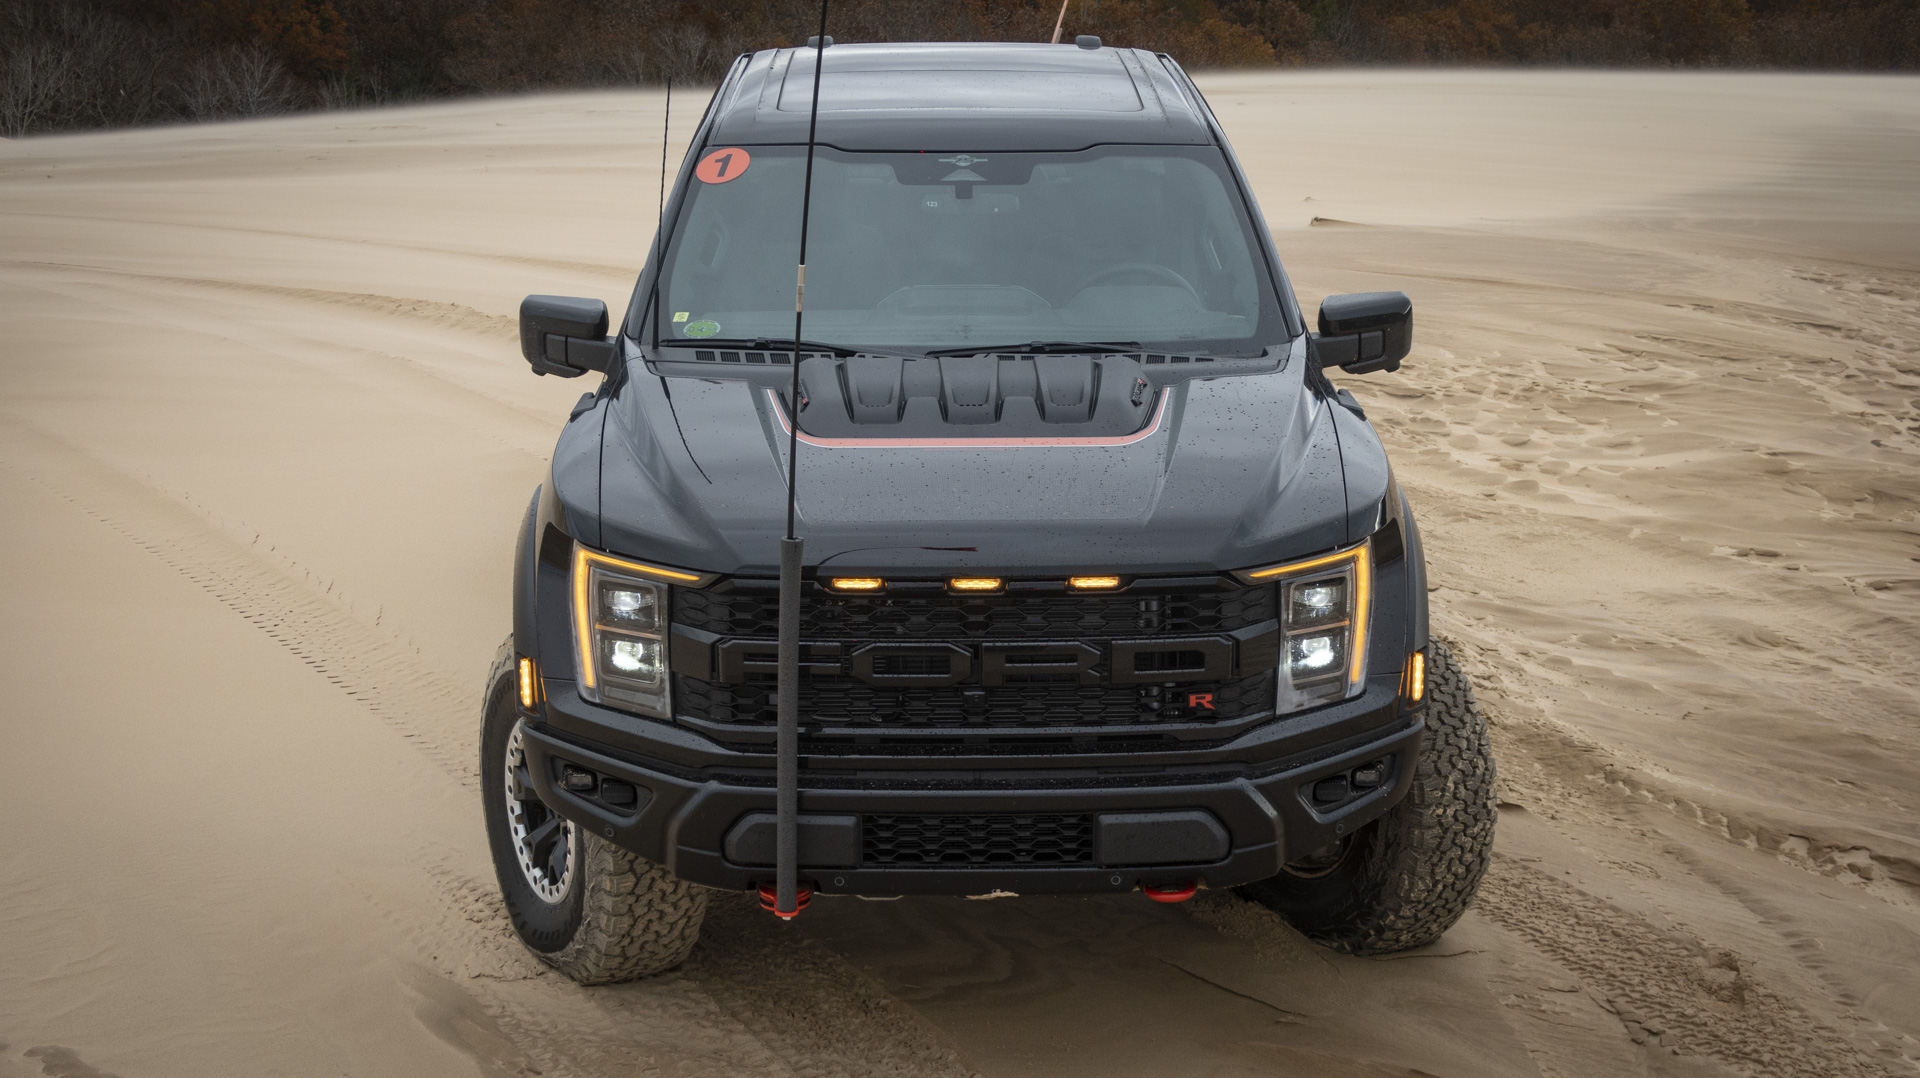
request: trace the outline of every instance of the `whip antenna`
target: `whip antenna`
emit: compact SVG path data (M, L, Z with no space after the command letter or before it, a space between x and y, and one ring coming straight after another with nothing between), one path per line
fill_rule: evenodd
M796 285L796 303L789 406L790 413L787 488L787 529L780 548L776 777L776 881L773 911L781 919L790 919L799 913L798 872L798 699L801 571L803 544L796 531L796 482L801 383L800 374L807 240L821 79L825 47L828 0L822 0L818 33L809 43L815 50L815 67L809 122Z
M670 128L671 93L672 83L670 75L666 82L666 95L663 113L663 127L659 193L654 258L654 276L650 299L653 310L654 346L658 347L660 335L660 280L664 270L663 260L664 254L664 204Z

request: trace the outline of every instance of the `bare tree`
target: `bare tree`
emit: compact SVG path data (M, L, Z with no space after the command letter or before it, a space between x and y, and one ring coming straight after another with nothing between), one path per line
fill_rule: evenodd
M5 57L4 68L0 70L0 133L10 138L21 137L31 131L65 100L72 67L71 53L50 41L35 41L18 46Z
M263 47L258 44L222 50L208 55L190 71L179 90L184 107L193 117L205 119L255 116L284 112L299 103L301 94L277 59Z
M695 23L684 23L666 27L655 34L656 47L655 74L662 78L672 78L678 81L690 81L711 76L719 51L705 27Z

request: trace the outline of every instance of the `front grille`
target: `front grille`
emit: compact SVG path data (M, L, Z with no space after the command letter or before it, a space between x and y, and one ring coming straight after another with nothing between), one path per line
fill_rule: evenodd
M1021 684L990 687L966 684L937 688L882 688L848 677L814 677L801 680L800 711L809 725L910 729L968 728L1029 729L1213 722L1234 719L1274 708L1275 677L1271 670L1231 681L1182 683L1176 686L1134 685ZM675 675L675 701L680 715L713 723L770 726L777 721L776 685L771 677L757 677L744 684L721 684L683 675ZM1211 708L1188 703L1197 698L1210 698Z
M861 596L837 595L812 587L802 603L802 636L806 639L905 639L1024 638L1038 640L1087 637L1128 637L1145 633L1176 635L1217 633L1252 626L1277 617L1276 592L1270 584L1250 587L1171 594L1029 595L953 595L942 592ZM754 638L778 637L776 595L685 590L675 593L674 621L686 627L731 636Z
M1116 730L1099 738L1101 751L1155 751L1206 734L1169 728L1232 723L1275 709L1276 589L1269 585L1240 587L1215 577L1161 582L1159 588L1103 594L1027 593L950 595L936 582L906 583L880 595L842 595L809 585L802 607L805 670L800 685L800 710L807 727L860 736L811 738L809 752L862 753L888 746L942 750L937 732L950 731L958 738L946 749L1027 746L1055 731ZM723 591L681 590L674 595L675 628L717 637L712 668L673 674L676 715L745 751L771 751L760 735L728 739L726 731L775 726L777 697L769 648L778 634L778 599L750 582ZM1085 671L1059 666L998 667L988 677L987 658L1023 641L1101 654ZM1236 658L1216 666L1193 643L1219 640L1237 633ZM939 685L957 652L974 656L957 683ZM1116 641L1127 641L1128 679L1114 680ZM889 654L871 653L864 669L856 658L866 644L902 645ZM1137 641L1176 640L1163 652L1141 649ZM886 684L884 678L917 678L934 686ZM1139 675L1161 670L1169 677L1149 684ZM926 645L958 644L952 653Z
M1075 814L985 815L872 815L862 817L863 867L970 868L974 867L1079 865L1092 863L1093 825L1090 815Z

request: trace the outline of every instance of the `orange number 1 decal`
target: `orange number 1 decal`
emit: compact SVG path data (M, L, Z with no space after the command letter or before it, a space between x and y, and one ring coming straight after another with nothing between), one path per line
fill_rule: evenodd
M698 179L709 184L718 184L731 181L746 172L751 160L747 151L739 148L728 148L713 151L703 157L696 167L695 173Z

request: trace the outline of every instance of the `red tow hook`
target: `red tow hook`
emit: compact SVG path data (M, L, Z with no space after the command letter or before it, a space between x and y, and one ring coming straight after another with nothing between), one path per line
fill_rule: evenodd
M763 884L758 887L759 902L763 909L773 913L784 920L790 920L807 907L813 892L812 888L803 884L796 888L796 906L794 912L781 914L776 908L777 895L775 887Z
M1166 885L1141 884L1141 889L1145 896L1156 902L1169 904L1182 902L1192 898L1198 891L1198 881L1189 880L1181 883Z

